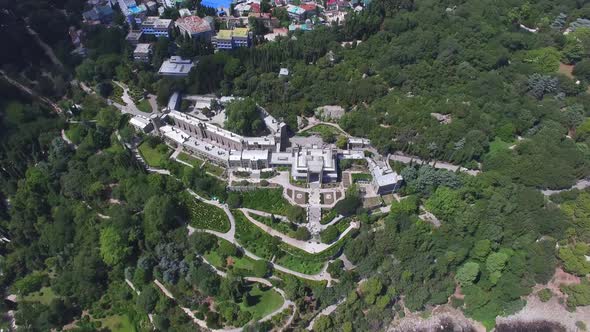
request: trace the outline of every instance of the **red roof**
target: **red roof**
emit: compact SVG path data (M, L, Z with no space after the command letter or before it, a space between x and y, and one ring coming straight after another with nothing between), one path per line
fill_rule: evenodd
M251 3L250 6L251 6L251 10L249 11L256 13L260 13L260 4L256 3Z
M316 5L314 4L303 4L299 6L299 7L303 9L307 12L308 11L315 11L316 7Z
M213 31L212 30L210 23L206 20L197 16L185 16L187 17L180 18L175 21L176 25L183 28L183 29L191 34L195 34L209 31Z
M327 3L327 5L331 5L336 3L338 1L336 0L328 0Z

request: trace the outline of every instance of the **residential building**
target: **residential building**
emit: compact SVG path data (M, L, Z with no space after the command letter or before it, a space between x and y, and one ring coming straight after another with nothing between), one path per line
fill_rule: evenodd
M74 46L75 47L79 47L82 43L83 31L80 29L76 29L75 27L71 26L68 30L68 34L72 43Z
M327 3L326 10L333 11L337 11L349 9L351 8L351 5L349 1L341 0L328 0Z
M141 42L141 41L143 38L143 32L139 30L132 30L127 34L126 39L126 41L130 43L130 44L134 46Z
M362 150L366 148L370 147L370 140L365 138L354 137L350 137L348 140L348 149L353 150Z
M274 17L269 13L251 13L250 12L249 17L263 23L264 26L271 31L272 31L280 26L280 21L275 17Z
M280 68L279 75L279 77L285 77L289 76L289 69L287 68Z
M141 43L137 44L135 49L133 53L134 61L147 63L151 60L152 50L152 45L148 43Z
M112 8L108 5L104 5L100 6L96 6L82 14L85 23L90 24L110 24L112 21L114 13Z
M133 116L129 121L130 124L139 131L146 133L151 132L149 131L153 130L153 125L151 121L147 118L142 116Z
M124 16L129 24L140 24L146 16L147 12L147 8L144 4L137 5L136 0L118 0L118 4L121 11Z
M169 110L173 110L178 111L180 107L181 101L182 99L180 93L177 91L170 96L167 106Z
M220 30L214 38L212 38L212 42L217 49L232 49L242 47L250 47L252 44L252 38L251 34L247 28L236 28L232 30Z
M191 60L183 59L178 56L172 56L171 58L164 61L161 66L158 73L163 76L180 77L186 77L194 65Z
M309 31L313 30L313 24L309 23L305 23L303 24L290 24L289 27L289 31L295 31L299 30L304 31Z
M182 17L176 20L175 24L183 35L187 35L192 38L201 38L207 41L210 41L214 33L214 28L209 20L195 16L185 16L187 17Z
M244 16L248 15L251 11L251 5L250 3L242 2L244 3L239 3L234 6L234 15L240 16Z
M305 19L305 9L304 9L299 6L297 6L289 4L288 6L287 4L287 12L290 18L295 20L300 21Z
M179 10L179 14L181 18L184 17L192 16L192 15L191 11L187 8L182 8L180 9Z
M379 161L375 161L370 158L365 158L368 162L369 169L373 178L372 183L373 188L377 194L381 195L390 194L394 192L400 188L403 182L402 176L393 171L389 165L386 161L381 162Z
M284 148L287 138L286 124L278 121L264 111L260 110L264 122L271 133L267 136L257 137L244 137L192 116L175 111L169 112L169 118L173 121L175 126L197 138L208 142L222 148L234 150L258 150L279 151Z
M233 30L232 40L235 47L250 47L252 43L252 38L251 34L247 28L236 28Z
M299 7L304 10L304 14L305 18L309 18L317 14L318 7L317 6L315 3L303 3L305 4L301 4Z
M176 0L161 0L161 2L165 8L176 8Z
M153 1L147 1L145 4L147 8L150 13L155 13L157 11L158 7L158 6L157 2Z
M168 37L173 23L171 19L162 19L156 16L150 16L145 18L140 26L141 31L146 35L153 35L157 37Z

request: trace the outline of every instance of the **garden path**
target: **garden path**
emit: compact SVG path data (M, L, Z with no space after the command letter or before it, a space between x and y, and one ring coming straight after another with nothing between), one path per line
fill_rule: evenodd
M279 237L283 242L288 244L292 246L312 254L316 254L324 251L336 244L337 242L345 236L353 229L358 227L358 224L355 222L351 222L349 226L339 237L336 241L331 244L320 243L316 242L298 240L290 237L280 232L265 224L254 219L249 213L248 209L241 208L241 210L249 221L256 226L268 234L275 237Z

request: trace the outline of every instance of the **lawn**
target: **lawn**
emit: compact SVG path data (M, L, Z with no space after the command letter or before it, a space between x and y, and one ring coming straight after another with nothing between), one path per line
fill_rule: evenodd
M203 160L200 159L192 156L184 152L180 152L182 153L179 153L177 158L180 160L185 162L197 168L200 168L203 163Z
M150 147L147 143L143 142L138 148L140 153L150 167L163 167L167 161L170 154L171 153L166 145L162 144L157 145L155 148Z
M196 228L203 229L208 229L221 232L225 232L229 231L230 227L229 219L223 210L215 206L203 202L194 198L187 193L185 196L184 200L189 210L190 216L190 225Z
M290 204L282 195L282 188L276 189L259 189L242 193L242 206L248 208L262 211L279 215L285 215Z
M285 254L285 255L277 260L276 263L287 268L301 273L308 274L315 274L320 273L325 262L321 261L306 260L300 257L289 254Z
M125 315L126 316L118 315L113 315L100 319L103 328L107 328L111 331L116 332L135 332L136 330L129 318Z
M280 240L275 239L271 236L249 222L241 211L234 209L233 213L236 220L236 237L241 245L242 245L247 249L251 251L256 255L268 260L269 260L273 257L275 252L279 250L277 245Z
M37 291L38 292L33 292L24 297L23 298L24 301L37 302L39 302L45 305L49 305L53 299L57 298L58 297L53 291L50 287L44 287Z
M225 170L221 167L218 166L210 162L201 160L201 159L192 156L186 153L182 152L178 155L178 159L190 164L194 167L199 168L205 163L203 167L203 170L217 176L221 176Z
M351 176L352 180L354 183L361 182L367 183L371 181L372 179L372 175L367 173L352 173Z
M204 170L207 172L217 176L221 176L225 170L223 168L216 165L210 162L206 162L204 166Z
M280 294L274 290L269 288L263 289L264 286L258 284L254 284L249 293L251 297L255 297L257 302L255 305L247 307L244 302L241 305L242 309L248 311L252 314L254 320L258 320L267 315L280 308L284 300Z
M289 236L292 236L290 235L294 230L290 224L292 223L285 222L279 219L272 221L270 217L266 217L250 213L250 216L254 219L272 228L277 231Z
M150 113L153 111L148 99L143 99L138 103L136 104L137 108L141 111L146 113Z
M302 250L286 244L264 232L248 221L240 210L233 211L236 221L236 237L239 243L247 249L257 255L265 259L269 260L276 254L281 257L276 260L276 263L285 267L301 273L310 274L315 274L320 272L325 262L335 255L345 242L345 240L339 242L323 252L319 254L310 254Z
M316 254L311 254L297 248L288 245L284 243L281 243L280 247L286 254L277 259L276 263L292 270L308 274L315 274L320 272L325 262L334 256L344 245L347 239L346 237L337 242L323 252Z
M233 268L236 269L248 271L253 271L253 260L245 256L239 257L230 256L233 261ZM217 268L221 270L226 270L226 267L223 261L223 259L216 250L217 249L213 249L204 255L204 258L210 263ZM222 239L218 239L219 242L226 241Z
M308 129L301 133L299 135L304 134L301 136L306 136L310 134L318 134L323 137L325 135L331 133L335 136L333 137L339 137L337 136L344 133L342 132L335 127L328 125L323 124L319 124L317 125L312 127Z

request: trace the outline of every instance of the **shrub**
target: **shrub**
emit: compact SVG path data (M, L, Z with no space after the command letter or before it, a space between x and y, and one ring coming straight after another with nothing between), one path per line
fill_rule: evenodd
M336 225L331 225L333 226L330 226L320 233L320 235L321 241L328 244L333 242L337 240L340 235L340 231L338 229Z
M14 289L16 293L22 296L39 290L42 288L43 284L47 282L48 277L45 273L39 272L32 272L32 273L16 281L13 285Z
M552 293L549 289L545 288L538 292L537 295L542 302L546 302L550 300L552 297Z
M344 270L344 264L342 260L335 260L334 262L330 263L327 269L328 273L330 273L330 274L332 278L339 278L342 274Z
M294 237L298 240L306 241L310 239L311 238L311 234L307 228L305 227L298 227L294 234Z

